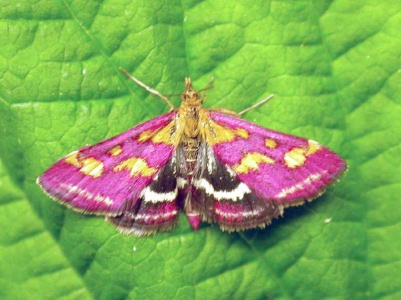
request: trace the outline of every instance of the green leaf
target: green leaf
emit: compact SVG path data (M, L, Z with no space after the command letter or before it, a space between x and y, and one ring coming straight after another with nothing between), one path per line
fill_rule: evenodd
M22 0L17 2L0 1L0 225L0 299L127 299L150 298L179 299L261 299L272 298L295 299L359 299L370 298L399 299L401 295L401 207L399 203L401 176L400 136L401 122L401 3L394 1L355 0L313 1L85 1L81 0L47 1ZM122 66L145 83L165 94L177 94L183 90L183 77L191 76L197 89L205 87L211 76L215 76L215 88L209 91L205 107L222 107L239 111L274 93L275 100L246 114L245 119L273 129L314 139L341 154L349 163L349 172L323 196L312 203L286 210L285 216L265 229L229 234L220 232L217 227L203 224L199 232L193 232L182 213L177 229L145 238L120 235L101 218L82 215L65 208L47 198L35 183L36 178L57 159L87 144L93 144L167 111L165 104L130 81L118 69ZM171 100L178 106L180 100L176 97Z

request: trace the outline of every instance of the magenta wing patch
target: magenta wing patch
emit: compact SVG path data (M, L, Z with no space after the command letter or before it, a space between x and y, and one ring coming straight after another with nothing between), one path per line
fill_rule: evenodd
M153 140L159 131L167 127L173 120L176 113L172 112L158 117L135 127L119 135L92 146L88 146L76 151L61 159L53 165L38 178L38 183L49 196L76 210L92 214L115 216L120 214L124 211L129 210L137 204L141 192L152 180L163 166L168 162L172 155L174 147L162 140ZM163 136L163 131L159 135Z
M318 196L346 170L346 163L337 154L313 141L269 130L233 116L219 113L211 113L211 119L219 125L239 133L233 141L218 143L212 147L218 160L232 169L236 174L239 180L245 183L260 199L273 200L285 206L290 206L306 200L312 199Z

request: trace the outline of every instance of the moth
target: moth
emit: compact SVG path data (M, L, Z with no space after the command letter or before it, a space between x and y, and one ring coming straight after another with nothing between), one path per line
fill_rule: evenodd
M136 126L121 134L91 146L84 147L59 160L40 176L37 182L48 196L76 211L87 214L102 215L122 233L142 236L172 229L177 223L179 210L184 210L192 228L198 230L202 221L217 224L224 232L240 231L259 227L263 228L276 218L282 215L284 208L301 204L317 197L346 170L346 162L335 153L314 141L277 132L263 128L240 118L245 111L237 113L224 109L207 109L202 107L207 95L193 88L190 78L185 78L185 89L181 96L181 105L176 109L166 96L148 87L122 69L126 75L147 90L163 99L170 107L169 112Z

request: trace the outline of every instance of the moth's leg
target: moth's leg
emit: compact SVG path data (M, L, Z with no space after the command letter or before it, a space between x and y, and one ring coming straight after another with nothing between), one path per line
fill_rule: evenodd
M151 88L140 81L134 77L124 69L120 67L120 71L124 73L127 77L146 90L147 91L157 96L163 100L170 108L169 112L170 111L172 111L176 109L175 107L167 97L163 95L159 92Z

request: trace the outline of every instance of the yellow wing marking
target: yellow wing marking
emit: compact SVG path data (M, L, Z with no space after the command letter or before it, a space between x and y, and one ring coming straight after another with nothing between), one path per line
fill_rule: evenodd
M275 163L273 159L257 152L253 152L255 153L248 153L241 159L240 163L233 166L233 170L238 174L242 174L240 173L247 174L250 170L255 171L259 169L259 165L263 163L266 164L273 164Z
M130 176L133 177L140 175L141 176L148 177L154 175L157 171L157 169L149 166L145 160L141 158L131 158L122 162L113 169L114 171L118 172L124 170L126 170L130 172Z
M104 166L102 162L93 158L86 158L85 160L84 158L81 162L83 166L80 168L80 172L81 172L86 175L96 178L101 176L103 172Z
M274 140L270 139L266 139L265 142L265 146L271 149L275 149L277 146L277 142Z
M174 122L170 122L168 125L160 129L154 130L148 130L141 133L138 139L139 142L145 142L149 140L153 143L163 143L167 145L174 145L175 143L175 137L174 130L175 126Z
M310 140L308 142L308 146L304 147L296 148L294 148L288 152L284 155L284 159L286 166L293 169L298 167L303 166L306 161L308 156L313 154L317 152L317 151L321 149L321 147L317 142Z
M232 130L226 127L219 125L212 121L210 121L209 124L209 128L204 130L205 136L206 134L206 139L207 143L211 146L224 142L229 142L233 140L236 136L235 132Z
M107 152L112 156L117 156L121 154L122 153L122 149L120 145L118 145L114 147Z
M143 142L147 141L152 138L152 137L157 131L158 130L154 131L152 130L148 130L143 132L142 132L139 137L138 140L139 142Z
M78 152L75 152L65 158L64 161L67 163L79 168L79 171L84 174L92 177L95 178L102 176L104 168L104 164L102 162L91 157L82 159L78 158Z
M77 155L78 157L78 152L76 151L65 157L64 161L67 163L79 168L81 167L81 165L80 160L79 162Z
M237 128L233 129L225 126L220 125L211 120L210 115L208 111L204 109L199 111L199 116L198 125L199 135L211 146L213 146L220 143L233 141L236 137L240 137L244 139L249 139L249 132L242 128Z
M235 133L236 135L241 137L245 139L248 139L249 138L249 134L247 130L246 132L246 130L241 128L237 128L236 130L235 128Z
M200 133L204 138L209 145L213 146L220 143L233 141L236 137L240 137L246 139L249 137L249 133L245 130L240 128L236 129L231 129L221 125L219 125L212 121L209 121L208 124L209 126L204 127L200 126Z

